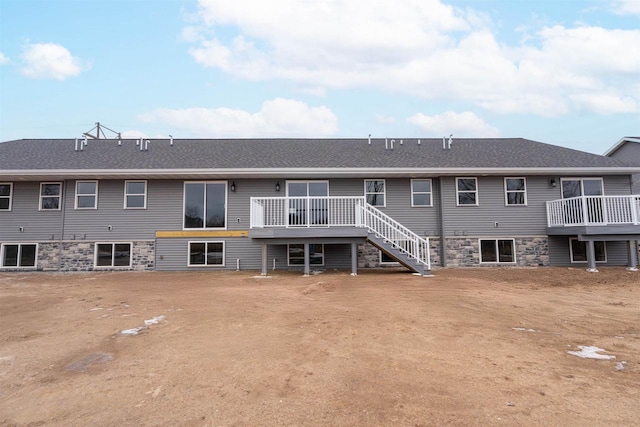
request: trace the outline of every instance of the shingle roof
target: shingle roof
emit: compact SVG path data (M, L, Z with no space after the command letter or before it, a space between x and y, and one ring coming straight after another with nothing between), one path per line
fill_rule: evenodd
M141 151L135 140L122 140L121 145L115 140L90 140L82 151L74 151L75 139L41 139L17 140L0 143L0 171L47 171L136 170L141 172L157 170L248 169L279 169L294 170L318 168L361 169L383 169L387 168L426 169L528 169L625 168L631 166L620 160L520 138L510 139L454 139L450 150L443 148L442 139L414 139L395 139L393 149L385 148L385 139L372 139L370 145L366 139L176 139L171 146L168 139L150 139L147 151Z

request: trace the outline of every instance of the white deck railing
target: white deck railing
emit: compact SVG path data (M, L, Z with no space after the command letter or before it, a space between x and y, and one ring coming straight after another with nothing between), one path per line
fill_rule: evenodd
M364 197L354 197L326 196L324 197L266 197L260 198L252 197L250 209L251 221L251 228L278 227L333 227L348 226L353 227L357 226L356 211L356 205L365 203Z
M404 253L426 267L427 270L431 270L430 261L429 238L423 238L371 205L365 203L361 205L357 205L358 217L360 222L357 226L362 226L367 228L378 237L387 241L395 248Z
M640 225L640 195L631 195L627 196L584 196L552 201L547 202L548 227L577 226L600 225Z
M329 197L252 197L250 206L251 228L318 227L365 227L379 238L387 241L396 249L430 269L429 239L423 238L371 205L367 204L364 197Z

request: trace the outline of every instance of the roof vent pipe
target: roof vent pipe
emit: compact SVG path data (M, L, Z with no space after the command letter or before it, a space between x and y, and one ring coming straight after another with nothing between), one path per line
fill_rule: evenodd
M145 140L144 149L146 151L148 151L148 145L150 141L149 140Z
M385 138L385 150L389 149L388 148L388 138Z
M371 134L369 134L368 137L368 145L371 145Z
M170 146L173 146L173 136L171 135L169 135L170 139Z
M122 142L119 138L118 142L118 146L121 146L122 144Z
M140 151L143 151L144 149L144 142L142 138L141 138L138 144L140 148Z
M453 134L450 134L448 141L448 148L450 151L452 143L452 138Z
M79 140L76 136L75 141L74 151L78 151L78 144Z
M421 145L421 141L422 140L418 139L418 145Z
M390 149L393 150L394 146L395 139L391 139L390 144Z
M403 141L402 138L400 141L400 145L403 145Z
M140 145L140 140L136 140L136 146Z
M84 137L84 146L87 146L88 144L88 139L86 135Z

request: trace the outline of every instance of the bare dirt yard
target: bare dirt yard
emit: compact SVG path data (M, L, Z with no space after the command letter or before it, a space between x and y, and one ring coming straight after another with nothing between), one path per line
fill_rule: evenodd
M640 274L613 267L594 274L576 268L439 270L429 279L398 271L365 272L356 277L340 271L303 277L296 273L277 272L265 279L248 272L128 273L49 274L45 273L0 273L0 426L123 426L270 426L274 425L327 426L526 425L638 425L640 421ZM593 354L616 358L598 360L578 357L567 352L580 350L577 346L594 346L605 350Z

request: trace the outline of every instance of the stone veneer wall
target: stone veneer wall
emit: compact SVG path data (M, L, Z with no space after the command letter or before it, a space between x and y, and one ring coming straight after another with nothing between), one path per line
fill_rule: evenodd
M447 267L489 267L497 265L500 266L512 266L512 263L484 264L480 264L479 242L479 238L466 237L464 238L446 238ZM520 237L515 239L515 251L516 261L515 265L521 267L528 267L549 266L549 246L547 237Z
M62 253L59 252L60 242L55 242L40 243L38 250L38 270L53 270L57 271L59 266L61 271L90 271L94 270L94 256L95 242L79 241L62 241ZM134 241L132 244L132 266L129 268L118 267L108 268L101 267L95 270L105 271L106 270L126 270L147 271L154 270L155 266L155 241Z
M380 264L380 260L379 249L367 242L363 244L358 245L358 268L382 268L397 267L397 265L389 264ZM440 260L439 251L440 253L440 239L431 237L430 239L430 253L432 268L439 266Z

